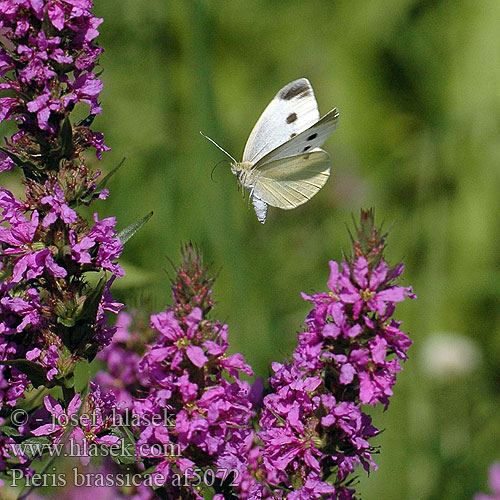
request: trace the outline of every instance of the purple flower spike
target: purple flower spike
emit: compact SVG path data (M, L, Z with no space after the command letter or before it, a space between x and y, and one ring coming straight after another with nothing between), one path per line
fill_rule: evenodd
M94 146L98 159L107 150L102 133L90 130L94 116L102 112L98 99L103 85L95 73L102 50L95 42L101 20L92 15L92 0L2 0L0 4L0 94L0 118L0 122L14 119L19 131L7 139L0 153L0 172L17 167L26 188L24 201L19 201L5 188L0 188L0 393L1 426L7 425L6 436L0 435L0 474L18 466L28 475L34 472L28 468L31 460L22 453L9 453L6 447L20 444L31 435L47 435L52 444L58 444L69 427L65 424L39 427L31 433L33 422L8 430L15 422L8 407L15 407L27 391L63 387L64 406L47 396L42 411L54 418L76 418L81 399L70 383L76 366L82 360L91 361L101 349L109 344L117 327L108 325L108 314L119 312L124 306L112 299L110 288L115 279L125 274L117 261L124 247L115 233L115 218L99 219L95 213L93 226L78 213L78 207L106 197L110 193L104 186L108 178L98 183L99 173L87 168L85 150ZM90 421L79 421L71 431L71 440L78 444L107 445L118 444L120 438L110 433L109 411L117 406L113 396L103 396L95 387L84 402L84 409L95 417ZM25 406L30 415L38 414L41 409L36 398L28 397ZM86 106L91 115L78 122L71 113L85 111ZM204 360L195 349L189 354L199 364ZM82 455L86 464L90 458L84 448Z
M262 462L261 471L267 482L267 488L277 492L285 485L293 490L285 498L323 498L344 499L354 498L354 491L346 487L348 476L360 465L368 472L376 468L369 439L380 432L371 424L371 418L362 411L361 405L382 403L387 409L397 372L401 370L400 360L404 360L411 341L399 328L400 324L391 319L396 303L408 298L415 298L411 288L396 285L395 280L403 270L402 264L391 269L383 259L382 252L386 235L379 235L373 223L373 213L362 212L358 239L353 243L354 255L339 266L336 262L329 262L330 274L327 284L329 293L302 294L305 300L312 302L313 308L306 320L307 329L299 335L299 343L293 355L293 361L287 364L273 363L274 374L269 380L272 391L263 399L263 408L259 423L261 430L257 435L263 444L261 450ZM334 477L331 483L321 482L320 478ZM263 499L266 495L265 490L260 489Z
M251 484L248 475L247 458L252 446L254 435L250 420L253 415L249 384L241 379L242 372L251 375L252 371L240 355L227 356L227 326L206 317L212 305L210 285L214 282L208 278L198 253L191 245L183 249L184 264L176 270L176 277L171 284L174 291L174 306L166 311L151 316L150 326L157 338L140 360L138 372L147 393L146 398L135 399L134 410L145 421L170 414L173 418L169 425L141 425L137 430L141 433L136 448L139 457L147 460L155 466L155 473L164 478L168 498L177 498L181 495L179 489L171 484L175 474L181 474L194 467L199 456L203 456L206 463L218 474L234 469L237 473L235 479L236 489L247 491ZM173 447L179 451L179 456L153 453L155 449L169 450ZM193 487L184 487L184 493L195 498L200 498Z
M0 3L1 30L4 46L0 47L0 90L11 90L16 97L0 97L0 121L16 118L21 131L28 135L14 136L8 148L12 153L23 156L28 140L32 146L43 136L45 146L51 145L51 150L57 150L57 143L61 144L61 117L66 117L79 102L88 104L91 115L101 114L102 110L98 103L99 95L102 89L102 83L94 73L102 49L94 43L102 19L94 17L91 11L93 1L25 0L6 0ZM79 136L76 142L83 147L95 145L98 157L108 148L103 144L102 135L91 132L88 126L81 126L73 131ZM0 170L10 169L13 165L12 159L1 156L0 161ZM18 78L7 78L11 71ZM50 23L43 23L44 18Z

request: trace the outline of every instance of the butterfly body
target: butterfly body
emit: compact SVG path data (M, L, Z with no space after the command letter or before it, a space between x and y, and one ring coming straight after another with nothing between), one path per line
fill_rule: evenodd
M250 190L252 186L249 183L249 177L252 177L251 171L255 163L249 162L236 162L231 164L231 172L237 176L238 180L243 187Z
M244 151L242 162L238 162L229 155L233 161L231 168L232 173L236 175L240 184L248 191L259 221L265 223L268 205L288 210L296 207L306 202L320 190L326 182L330 173L330 155L320 148L324 141L336 128L339 116L337 109L333 109L320 119L319 113L313 90L308 80L301 78L290 83L280 90L264 111L251 132Z

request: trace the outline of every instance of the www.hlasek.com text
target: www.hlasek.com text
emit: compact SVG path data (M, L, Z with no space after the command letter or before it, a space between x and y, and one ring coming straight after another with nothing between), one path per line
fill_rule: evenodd
M85 440L78 442L71 438L65 443L58 443L28 442L9 445L13 455L18 456L41 456L46 453L50 456L81 457L114 457L131 458L145 456L154 458L169 457L177 457L181 456L181 448L179 444L173 443L162 444L156 443L142 443L135 445L120 438L120 443L109 445L102 445L95 443L89 443Z

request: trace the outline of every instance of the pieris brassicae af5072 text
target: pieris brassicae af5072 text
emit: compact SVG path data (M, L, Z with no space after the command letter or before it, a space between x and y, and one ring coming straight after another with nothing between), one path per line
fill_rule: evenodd
M330 174L330 155L320 148L326 139L336 128L340 115L335 107L320 119L317 103L310 83L305 77L290 83L280 90L266 108L252 130L246 144L241 162L237 161L209 137L201 133L232 159L231 169L242 186L247 189L258 219L261 223L265 223L268 205L288 210L298 207L313 197L325 184Z

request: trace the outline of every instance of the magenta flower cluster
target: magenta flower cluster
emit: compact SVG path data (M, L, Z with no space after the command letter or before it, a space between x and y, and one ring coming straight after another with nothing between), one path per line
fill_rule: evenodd
M361 404L382 404L387 408L396 376L412 342L399 328L401 324L392 319L396 303L415 296L410 287L397 286L395 282L403 270L402 264L390 269L378 253L383 247L384 236L378 238L370 216L366 214L361 227L372 231L374 253L356 256L339 266L336 262L330 262L329 292L302 296L313 303L313 309L306 319L307 329L301 334L291 362L286 364L273 363L274 374L269 381L273 391L264 398L258 437L263 444L261 452L262 466L268 484L254 483L261 497L277 496L290 499L334 498L353 499L354 491L346 486L347 477L361 464L368 473L375 465L369 440L379 432L371 423L371 417L362 411ZM329 477L336 477L334 481L324 481Z
M61 443L64 437L66 447L76 450L81 461L85 466L90 462L91 452L90 445L120 446L121 441L118 436L109 433L116 426L114 410L116 406L116 400L113 394L109 393L102 395L99 387L91 383L91 390L85 399L83 406L80 394L75 394L69 403L66 411L50 394L44 397L44 405L50 416L51 422L42 425L31 431L33 435L38 436L51 435L54 446Z
M18 132L0 148L0 171L18 166L26 188L24 201L18 200L6 188L0 188L0 407L9 434L1 439L0 471L7 470L13 464L28 466L30 459L19 454L14 458L6 447L11 441L20 442L32 435L28 426L20 434L10 427L9 417L21 398L34 388L60 386L64 394L64 406L49 398L44 401L46 409L53 412L73 411L81 398L74 390L73 374L76 364L83 359L92 360L100 349L109 343L116 328L108 325L108 312L116 313L124 306L111 298L110 287L114 280L124 274L117 260L124 248L115 231L116 220L112 218L99 219L94 213L94 223L90 224L79 214L78 207L109 195L104 182L98 182L99 174L88 169L83 152L93 145L99 154L108 149L104 144L102 134L90 130L92 116L101 112L97 98L103 85L94 73L102 49L93 43L101 20L91 13L92 2L88 0L5 0L0 2L0 91L8 95L0 97L0 121L16 120ZM69 115L80 101L90 107L90 119L73 124ZM89 272L98 276L98 284L92 287L88 282Z
M191 248L184 249L184 262L173 280L174 305L165 312L153 315L147 336L156 335L156 339L140 357L131 316L122 313L119 318L119 335L100 356L108 362L109 373L100 373L97 379L115 392L144 424L136 426L138 460L164 480L166 486L159 498L174 498L185 495L202 498L195 488L175 485L175 478L199 467L216 471L236 471L231 493L242 499L282 498L295 499L353 499L355 492L348 482L359 465L368 472L375 466L370 439L379 432L362 408L363 404L387 406L399 371L412 342L392 317L397 303L415 296L410 288L397 285L404 266L389 267L381 256L386 235L378 235L371 212L364 212L358 235L361 241L354 256L340 265L331 261L327 292L302 296L313 305L291 361L285 364L275 363L266 396L262 399L262 385L257 381L251 389L241 376L252 372L239 355L227 356L227 326L210 319L208 315L213 305L211 286ZM362 233L372 235L363 245ZM125 366L123 381L118 367Z
M196 467L202 461L217 471L236 469L241 477L246 471L246 457L253 441L253 432L249 423L253 413L251 404L248 398L249 388L248 383L241 380L241 374L252 375L252 371L240 354L228 355L227 326L205 319L200 308L195 308L186 316L176 317L172 309L152 316L151 325L158 333L158 339L145 354L139 365L140 372L147 377L151 390L145 399L136 403L135 411L145 421L151 421L154 415L164 416L168 414L175 416L169 427L161 421L160 425L149 425L142 427L136 449L143 454L139 457L155 466L155 473L162 477L167 486L167 498L178 498L178 491L172 487L174 473L185 473L186 469ZM193 498L201 498L193 487ZM158 449L166 451L158 456ZM168 453L174 449L176 453Z
M92 0L5 0L0 3L0 37L3 43L0 49L0 90L10 91L11 96L0 97L0 121L13 118L17 120L20 129L8 146L9 151L27 156L26 146L35 144L32 136L36 136L38 141L36 154L44 154L48 148L56 149L63 118L69 114L80 101L89 105L91 116L102 112L98 104L98 97L103 85L93 72L102 49L94 43L102 19L96 17L90 12ZM99 153L107 149L102 141L102 135L90 133L88 128L82 133L97 149ZM0 170L10 169L15 165L12 157L4 154Z
M50 203L46 201L47 211L41 216L37 210L29 211L27 204L16 200L9 191L0 187L1 222L7 225L0 227L0 240L3 249L0 263L3 280L0 286L0 308L2 312L0 323L1 360L24 358L38 362L47 369L46 377L50 382L57 373L58 352L63 340L55 333L64 325L74 327L84 309L88 296L83 280L76 287L75 277L80 277L84 271L109 271L115 276L123 276L123 271L116 261L123 248L114 231L115 220L110 218L99 221L96 214L95 225L89 230L83 230L84 224L82 220L77 220L76 213L63 203ZM108 343L115 328L107 326L105 311L117 312L122 306L111 299L109 288L114 278L109 278L95 313L95 322L86 344L98 342L102 347ZM14 368L0 367L5 376L10 372L8 388L4 392L4 401L13 406L24 390L28 381L25 375ZM65 222L61 213L71 213L71 222ZM66 290L67 301L63 299ZM44 299L39 295L43 291ZM78 232L71 227L78 227Z

